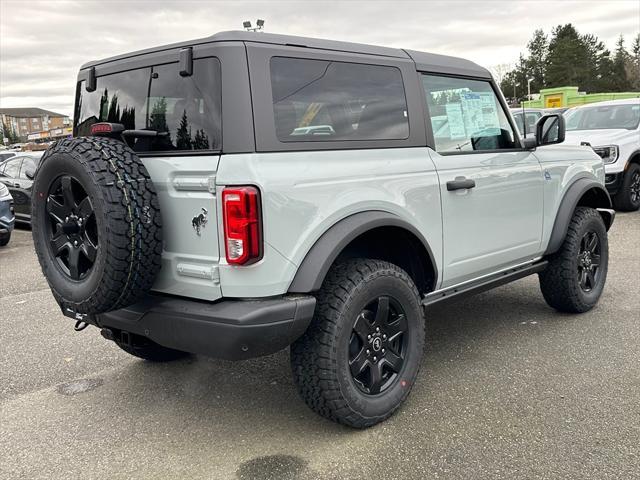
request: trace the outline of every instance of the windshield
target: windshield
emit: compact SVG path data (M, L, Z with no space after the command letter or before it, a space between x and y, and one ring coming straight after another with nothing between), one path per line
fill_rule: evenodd
M579 108L570 111L565 114L566 124L566 130L570 131L579 130L604 129L627 129L632 130L638 127L640 120L640 103L636 104L630 104L591 106L593 107Z

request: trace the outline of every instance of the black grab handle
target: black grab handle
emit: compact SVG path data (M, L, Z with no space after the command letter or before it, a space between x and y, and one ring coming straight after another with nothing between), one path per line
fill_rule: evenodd
M473 188L477 185L474 180L463 177L456 177L456 179L452 181L447 181L447 191L451 191L463 189L469 189Z

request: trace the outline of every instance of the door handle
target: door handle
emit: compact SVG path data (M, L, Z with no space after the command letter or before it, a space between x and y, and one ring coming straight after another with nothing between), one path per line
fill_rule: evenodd
M475 187L477 185L473 179L468 179L465 177L456 177L455 180L449 181L447 183L447 190L452 191L464 189L470 189Z

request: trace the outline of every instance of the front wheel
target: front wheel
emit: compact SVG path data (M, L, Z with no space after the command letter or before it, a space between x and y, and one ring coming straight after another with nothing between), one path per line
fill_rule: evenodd
M616 209L622 211L635 211L640 209L640 164L630 164L624 174L622 185L620 190L613 198L613 202Z
M585 312L593 308L599 299L605 285L608 267L608 243L607 232L601 216L594 208L578 207L575 212L569 226L566 237L559 251L550 256L548 267L539 274L541 291L548 305L562 312L579 313Z
M366 428L386 419L400 406L407 396L415 380L421 363L424 344L424 321L419 294L415 285L405 271L393 264L379 260L359 259L333 266L319 294L314 318L306 333L291 346L291 361L294 379L300 394L309 407L324 417L355 428Z

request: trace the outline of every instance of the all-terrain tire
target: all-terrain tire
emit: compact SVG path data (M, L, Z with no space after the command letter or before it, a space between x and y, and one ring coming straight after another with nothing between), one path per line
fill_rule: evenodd
M3 236L0 236L0 247L2 247L6 246L9 242L11 237L11 233L10 233Z
M613 203L616 210L625 211L637 211L640 207L640 193L638 189L640 189L640 164L633 163L629 165L624 174L622 185L619 191L613 198Z
M554 253L548 258L549 264L547 268L539 274L540 286L544 298L548 305L561 312L578 313L586 312L595 306L599 299L605 285L608 267L608 242L606 228L601 216L595 209L586 207L577 207L569 226L565 240L558 252ZM580 277L581 245L588 233L597 235L599 246L598 255L599 273L594 274L594 282L587 291L580 284Z
M136 357L153 362L169 362L190 356L189 353L161 346L147 339L143 342L145 343L130 345L115 341L116 345L124 351Z
M415 381L422 359L424 344L424 318L419 294L415 285L407 273L396 265L381 260L357 259L333 266L317 296L318 301L312 322L305 334L291 345L291 364L295 383L301 396L311 409L329 419L356 428L366 428L384 420L393 414L406 398ZM381 295L387 296L400 306L406 315L407 329L406 354L402 368L390 385L375 396L364 393L357 386L349 366L349 350L354 326L359 314L371 299Z
M32 199L32 234L40 265L54 295L63 310L83 314L97 314L122 308L134 303L151 288L161 266L162 238L160 209L154 186L143 163L127 145L114 139L98 137L82 137L59 141L46 151L35 175ZM71 269L71 254L74 243L81 243L83 254L76 252L75 263L91 264L83 275ZM87 216L72 195L86 199L81 204L90 206L91 214ZM73 220L60 219L61 212L73 209ZM92 240L83 245L91 221ZM86 231L82 230L77 222L84 214ZM91 248L94 259L92 264L85 250ZM65 194L70 191L71 201ZM53 243L53 237L61 244ZM67 234L66 240L60 233Z

